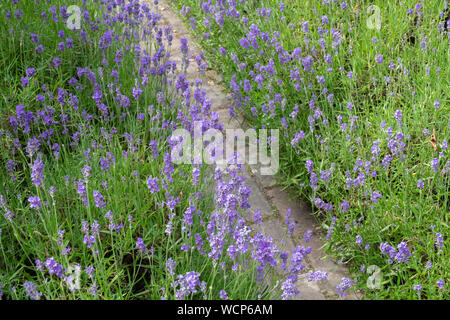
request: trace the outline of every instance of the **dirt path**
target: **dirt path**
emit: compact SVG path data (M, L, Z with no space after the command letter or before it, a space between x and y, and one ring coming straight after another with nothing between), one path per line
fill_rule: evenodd
M325 244L319 240L321 232L314 218L311 214L311 209L304 203L292 201L286 192L279 188L274 177L260 175L258 166L245 164L246 170L247 186L252 189L249 199L251 206L247 213L246 219L253 229L260 226L253 224L253 214L255 210L261 210L263 221L261 225L264 234L273 238L278 247L290 252L298 245L312 247L312 251L306 259L307 269L300 277L297 286L300 292L295 298L299 300L334 299L338 298L336 287L341 281L342 277L350 277L345 266L324 258L325 255L320 248ZM163 19L163 24L170 25L174 31L174 38L170 50L172 60L176 61L178 67L182 65L182 55L180 51L181 43L180 39L184 37L188 40L190 63L186 73L187 80L191 82L198 78L203 81L202 88L206 90L208 97L211 101L211 109L219 114L220 122L227 128L242 128L242 119L234 119L229 116L228 106L231 102L224 87L220 84L222 77L213 70L209 70L203 75L198 72L194 57L199 55L202 51L187 27L167 1L160 1L157 9ZM328 280L320 284L306 281L306 274L308 270L316 271L320 270L328 272ZM296 230L291 238L286 237L286 228L284 223L288 207L291 211L291 217L296 223ZM306 243L303 239L303 234L308 230L313 230L313 236L310 242ZM358 299L357 294L350 293L345 299ZM153 1L147 1L153 6Z

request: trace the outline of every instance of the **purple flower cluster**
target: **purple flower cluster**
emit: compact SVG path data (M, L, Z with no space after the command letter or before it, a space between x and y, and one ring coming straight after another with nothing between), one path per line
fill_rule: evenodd
M173 287L177 289L175 294L176 300L181 300L191 294L194 294L198 292L197 288L201 286L200 279L200 273L195 271L191 271L183 275L178 275L177 280L173 283Z
M314 271L309 271L306 277L308 281L316 281L314 282L322 281L326 280L328 276L328 272L324 271L320 271L312 272Z
M30 281L26 281L23 286L24 286L27 296L33 300L39 300L42 295L37 289L37 288L34 283Z
M158 192L160 190L158 182L160 180L156 177L154 178L150 175L147 180L147 186L148 188L152 194Z
M105 208L105 200L103 196L98 190L94 190L93 193L95 204L97 208L101 208L101 209Z
M342 297L347 296L347 295L346 291L351 288L352 284L352 281L348 278L344 277L341 279L341 283L336 287L336 289L340 297Z
M389 264L392 264L394 260L400 263L405 262L403 263L408 263L411 256L411 254L407 247L407 246L406 242L403 242L399 243L397 247L398 251L387 243L387 242L380 244L380 249L382 253L382 254L390 256L388 260Z
M37 210L39 210L42 206L42 204L40 198L37 196L32 196L28 198L28 202L30 203L30 208Z
M46 266L49 273L49 274L53 275L53 274L60 278L62 278L64 275L66 271L61 264L59 264L55 261L53 257L49 257L45 262L45 266Z

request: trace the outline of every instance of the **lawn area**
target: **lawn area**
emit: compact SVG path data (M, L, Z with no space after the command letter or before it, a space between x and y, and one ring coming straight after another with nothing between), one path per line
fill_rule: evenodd
M242 115L252 128L280 128L280 169L278 177L294 198L301 198L311 204L318 221L325 231L328 253L349 265L357 287L367 299L449 299L449 250L448 246L450 166L448 143L450 123L449 113L450 15L447 1L338 1L262 0L256 1L190 0L176 1L169 1L198 38L210 65L223 74L225 84L233 97L230 113Z

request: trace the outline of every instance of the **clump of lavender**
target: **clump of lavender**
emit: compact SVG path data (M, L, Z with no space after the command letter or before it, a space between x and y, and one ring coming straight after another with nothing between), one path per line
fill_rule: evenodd
M178 275L177 279L173 284L173 288L178 288L175 294L175 296L177 300L181 300L191 294L194 294L198 292L197 287L201 286L200 285L200 273L195 271L191 271L183 275Z
M290 278L288 278L282 283L281 287L282 291L282 295L281 296L282 300L286 300L299 294L300 292L296 286L294 281Z
M156 177L154 178L150 175L147 180L147 186L152 194L158 192L160 190L159 187L158 180L160 180Z
M221 290L219 293L220 299L224 300L228 300L228 296L225 290Z
M44 164L40 158L37 158L34 162L32 166L31 177L31 179L34 185L37 187L41 186L43 178L44 178L43 175Z
M303 238L306 243L310 242L312 238L313 234L312 230L307 230L304 234Z
M32 196L28 198L28 202L30 203L30 207L33 209L38 210L42 207L42 204L40 198L37 196Z
M173 276L175 274L175 270L176 262L171 258L169 258L166 263L166 268L169 276Z
M53 274L60 278L62 278L64 274L66 271L61 264L59 264L55 261L53 257L49 257L45 262L45 266L46 266L49 273L49 274L53 275Z
M95 204L97 208L101 208L101 209L105 208L105 200L103 196L98 190L94 190L93 193Z
M24 284L24 286L27 296L33 300L39 300L42 295L37 289L34 283L30 281L26 281Z
M147 247L144 243L144 242L142 238L137 238L136 247L137 248L139 253L144 254L146 254L148 251Z
M341 279L341 283L336 287L336 289L340 297L348 296L346 291L352 286L352 281L348 278L344 277Z
M444 245L443 239L443 235L440 233L436 233L435 236L435 246L438 250L438 254L440 254Z
M319 270L315 272L311 271L308 272L306 277L308 281L316 281L314 282L322 281L326 280L328 276L328 272Z
M407 247L407 246L406 242L403 242L399 243L397 247L398 251L387 243L387 242L380 244L380 249L382 253L389 256L388 260L389 264L392 264L394 260L400 263L405 262L403 263L408 263L411 256L411 254Z

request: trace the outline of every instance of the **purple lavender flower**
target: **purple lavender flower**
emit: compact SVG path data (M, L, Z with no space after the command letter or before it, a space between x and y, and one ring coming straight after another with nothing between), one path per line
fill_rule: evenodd
M13 214L9 209L6 209L6 212L4 214L5 219L8 219L6 220L11 221L14 215Z
M85 271L89 278L93 278L95 274L95 268L90 265L86 267L85 270Z
M62 265L57 263L52 256L45 261L45 265L47 268L50 274L53 274L60 278L62 278L65 272L65 271Z
M83 176L86 181L87 181L88 177L91 175L91 171L92 171L91 167L87 165L85 165L82 169L81 171Z
M409 258L411 255L410 251L408 250L406 242L401 242L400 244L399 242L397 249L398 249L398 253L396 254L395 259L399 262L409 262Z
M139 97L142 93L143 91L140 87L139 85L135 87L133 87L132 92L134 99L137 101Z
M224 300L228 300L228 296L225 290L221 290L219 294L220 295L220 299Z
M385 254L389 255L391 259L395 258L395 257L397 253L395 249L386 242L380 244L380 251L384 254Z
M440 103L437 99L434 103L435 110L436 108L437 110L440 106Z
M309 282L313 281L317 282L319 281L323 281L327 279L328 273L325 271L319 271L321 270L314 272L313 271L309 271L306 276L306 277Z
M28 202L30 203L30 207L33 209L38 210L41 208L42 204L39 197L37 196L32 196L28 198Z
M307 230L304 234L303 238L306 243L310 242L313 235L313 234L312 230Z
M295 148L301 140L303 140L305 136L304 132L301 129L299 132L295 133L294 137L291 142L292 147L294 147Z
M359 235L357 235L355 243L358 245L361 245L363 242L363 240L361 236Z
M398 109L397 111L396 109L394 116L400 128L402 125L402 120L401 122L402 116L402 110Z
M423 181L419 179L417 182L417 187L423 189L424 187L424 182Z
M312 173L313 168L314 164L312 160L306 160L306 168L309 173Z
M380 249L383 254L389 255L390 259L388 259L389 264L392 264L394 259L395 260L400 263L403 262L408 263L411 256L411 254L409 250L408 250L406 242L402 242L397 245L398 253L397 250L396 250L386 242L380 244Z
M175 287L179 287L175 294L176 299L179 300L183 299L184 297L194 293L197 293L197 286L200 286L200 273L193 271L189 272L188 272L184 275L178 275L178 279L177 280L174 284Z
M375 59L378 64L381 64L383 61L383 55L379 54L375 57L377 58Z
M184 37L180 39L181 44L180 49L184 56L185 55L186 55L188 51L188 46L187 42L188 42L186 38Z
M34 283L30 281L26 281L24 284L24 287L26 291L27 296L34 300L39 300L42 295L37 289Z
M34 162L32 167L31 178L32 181L35 186L38 187L42 184L43 176L43 174L44 164L40 158L37 158Z
M96 282L94 281L89 290L89 293L90 291L91 295L96 296L98 291L98 287L96 286Z
M431 166L433 167L434 171L434 172L438 172L439 163L439 159L437 158L433 158L431 162Z
M32 77L34 76L35 72L35 68L28 68L26 71L27 76L31 78Z
M375 203L376 204L379 198L380 199L382 196L381 192L377 191L379 190L376 190L372 193L371 197L371 201Z
M248 49L250 45L249 41L244 37L245 38L241 38L239 41L239 43L244 49Z
M28 86L29 82L29 78L27 77L21 77L21 83L23 88L24 86L24 88Z
M336 222L336 218L337 217L333 216L329 227L328 230L326 238L326 240L330 240L332 238L334 229L335 227Z
M159 183L158 185L159 178L156 177L154 178L150 175L147 180L147 186L152 194L153 194L159 191Z
M42 54L44 49L43 45L41 44L39 45L35 48L35 49L38 54Z
M136 243L136 247L140 253L144 254L148 252L148 250L145 244L144 243L142 238L138 238Z
M43 262L38 259L36 259L35 262L35 266L36 270L40 271L44 271L45 266Z
M336 288L338 293L340 297L347 296L347 294L345 291L349 289L352 285L352 283L350 279L345 277L343 277L341 282Z
M440 249L442 249L444 244L443 243L443 237L441 233L436 233L435 238L435 244L438 249L439 249L439 253L443 251Z
M175 270L176 262L170 258L169 258L166 263L166 266L168 273L169 276L173 276L175 274Z
M261 211L259 210L255 210L254 215L254 222L259 225L261 224L262 218Z
M85 234L83 238L83 243L87 245L88 248L91 248L95 243L95 236L87 234Z
M294 279L288 278L282 283L281 288L283 290L282 297L281 295L282 300L287 300L291 297L298 295L300 292L297 288L293 280Z
M443 279L441 279L437 281L436 284L438 285L439 289L442 289L444 285L444 283L445 283Z
M343 213L347 211L350 207L347 201L344 200L341 204L341 209Z
M36 43L39 42L39 37L38 35L34 33L30 33L30 37L32 41L32 42Z
M54 67L57 68L59 67L61 63L61 59L57 57L56 57L51 61L53 61Z
M95 203L96 207L101 209L105 208L105 200L101 193L98 190L94 190L93 193Z

